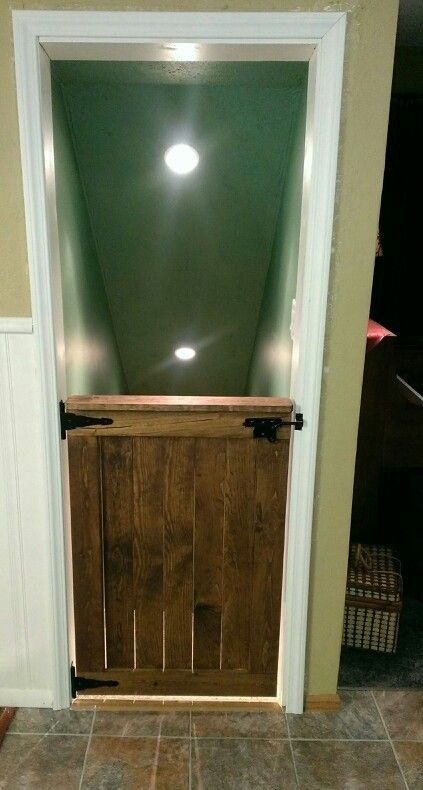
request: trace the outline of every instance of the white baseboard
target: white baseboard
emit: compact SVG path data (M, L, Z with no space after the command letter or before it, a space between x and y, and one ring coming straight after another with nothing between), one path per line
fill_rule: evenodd
M13 706L51 706L54 697L52 681L52 606L48 546L48 506L41 414L41 391L36 359L35 336L27 332L0 332L0 603L0 705Z
M52 708L52 693L50 689L42 689L0 688L0 706L9 707L39 707Z

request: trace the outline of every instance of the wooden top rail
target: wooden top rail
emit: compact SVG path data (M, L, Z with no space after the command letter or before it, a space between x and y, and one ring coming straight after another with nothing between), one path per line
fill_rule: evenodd
M265 413L280 414L288 415L292 413L293 407L292 401L287 398L261 397L226 397L204 396L180 396L96 395L90 396L71 396L66 400L66 411L132 411L179 412L183 411L192 412L251 412L255 410Z

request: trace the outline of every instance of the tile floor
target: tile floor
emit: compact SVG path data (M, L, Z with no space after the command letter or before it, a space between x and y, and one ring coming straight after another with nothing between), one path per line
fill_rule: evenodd
M45 709L22 709L18 711L0 750L0 788L42 788L46 790L100 789L105 790L180 790L245 790L302 788L364 790L423 789L423 690L342 690L342 709L338 714L310 713L301 716L285 715L277 711L255 712L172 711L166 712L86 710L53 712Z

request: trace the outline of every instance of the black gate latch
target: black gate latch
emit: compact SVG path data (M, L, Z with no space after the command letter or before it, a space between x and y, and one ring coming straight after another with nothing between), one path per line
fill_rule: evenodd
M294 426L295 430L302 430L304 422L302 413L296 413L294 421L284 421L280 418L247 418L243 423L245 427L253 427L253 438L264 438L273 443L277 441L277 430L281 427L290 426Z
M115 687L119 685L119 682L115 680L103 680L91 679L76 675L75 667L72 664L71 669L71 686L72 698L75 699L78 692L84 690L105 687Z
M109 425L113 423L112 418L98 418L81 415L66 411L64 402L61 400L59 405L60 413L61 439L66 439L66 432L81 427L86 427L94 425Z

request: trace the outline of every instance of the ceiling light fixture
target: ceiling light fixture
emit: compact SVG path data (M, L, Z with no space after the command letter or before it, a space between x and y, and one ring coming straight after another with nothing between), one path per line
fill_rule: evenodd
M174 353L177 358L181 360L186 361L190 360L194 358L196 354L196 352L193 348L189 347L181 347L176 349Z
M164 158L166 165L174 172L179 175L185 175L195 169L199 161L199 155L197 150L188 144L182 143L171 146L165 151Z
M200 56L199 52L199 48L197 44L189 42L177 42L165 46L165 49L170 52L174 60L179 61L194 61L199 60Z

